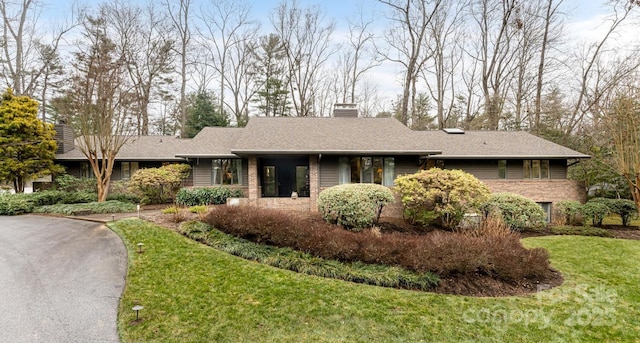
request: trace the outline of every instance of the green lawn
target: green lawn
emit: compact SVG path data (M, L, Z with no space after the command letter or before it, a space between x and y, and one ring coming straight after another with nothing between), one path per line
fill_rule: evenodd
M566 281L563 286L527 297L481 298L443 295L370 286L304 275L250 262L218 251L187 239L173 232L136 219L128 219L109 224L123 239L129 251L129 271L126 288L122 298L118 322L122 342L327 342L528 341L640 341L640 242L595 237L557 236L525 239L525 245L545 247L551 252L553 266L564 272ZM135 315L131 309L137 302L143 306L140 322L133 322ZM143 242L145 251L141 254L137 252L137 242Z

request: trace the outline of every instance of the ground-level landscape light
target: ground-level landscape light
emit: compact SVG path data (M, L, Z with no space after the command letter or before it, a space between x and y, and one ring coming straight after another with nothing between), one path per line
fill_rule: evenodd
M132 308L132 311L133 309L136 313L136 319L134 320L138 321L139 319L139 311L143 309L144 307L140 305L137 305Z
M142 253L143 252L142 248L143 249L144 244L140 242L140 243L137 244L138 248L138 253Z
M110 216L112 217L112 221L115 221L115 215L113 214Z

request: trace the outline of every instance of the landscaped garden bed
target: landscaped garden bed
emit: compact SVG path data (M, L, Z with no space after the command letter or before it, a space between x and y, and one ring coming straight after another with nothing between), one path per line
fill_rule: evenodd
M418 273L434 272L440 279L438 285L428 290L433 292L485 296L502 296L534 292L540 284L555 286L562 282L562 276L549 266L547 253L542 249L525 249L520 242L520 236L504 228L488 229L484 232L477 231L464 233L439 230L424 231L392 219L384 219L379 223L383 230L375 228L352 233L336 225L327 224L317 213L296 214L246 207L212 206L203 220L217 229L242 239L269 246L290 248L315 257L347 263L359 262L374 265L386 265ZM189 236L206 243L202 230L195 230ZM171 215L164 215L164 220L171 222L175 218ZM406 232L390 232L395 229L406 229ZM181 216L182 221L189 219Z

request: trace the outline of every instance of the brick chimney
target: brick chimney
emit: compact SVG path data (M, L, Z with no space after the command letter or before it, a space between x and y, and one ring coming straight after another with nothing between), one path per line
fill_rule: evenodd
M334 105L334 109L333 116L336 117L358 117L358 112L356 104L352 103L337 103Z

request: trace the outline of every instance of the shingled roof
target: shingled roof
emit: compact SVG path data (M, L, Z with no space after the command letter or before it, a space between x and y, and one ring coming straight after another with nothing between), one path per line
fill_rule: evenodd
M124 144L118 153L116 160L123 161L184 161L184 159L176 156L178 151L183 150L182 146L188 141L171 136L133 136ZM76 148L62 154L56 154L56 160L67 161L86 161L86 158L78 147L79 143L77 137L75 143Z
M538 159L590 158L591 157L523 131L467 131L462 134L449 134L443 131L416 131L417 138L426 146L441 150L442 154L436 158L441 159Z
M239 137L231 151L238 155L269 154L358 154L381 155L427 155L440 153L440 150L416 140L411 130L393 118L329 118L307 117L252 117Z
M122 147L116 159L122 161L182 161L186 158L229 158L250 155L323 154L401 155L438 155L437 159L548 159L589 158L589 156L522 131L468 131L461 134L449 134L443 131L412 131L393 118L362 118L348 117L336 118L300 117L252 117L245 128L206 127L192 139L181 139L169 136L134 136ZM60 161L87 160L78 148L55 156Z
M244 129L240 128L222 127L205 127L193 138L185 141L175 156L190 158L233 158L238 156L230 152Z

